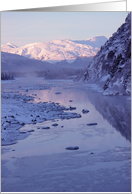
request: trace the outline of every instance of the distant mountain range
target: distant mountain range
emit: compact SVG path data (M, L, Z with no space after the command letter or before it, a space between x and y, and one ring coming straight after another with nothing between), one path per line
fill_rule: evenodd
M17 47L17 46L11 43L8 43L4 45L1 45L1 51L14 54L20 55L26 57L30 59L35 59L43 61L48 61L46 62L54 63L58 61L65 60L69 62L73 62L76 58L81 57L91 57L95 56L100 49L100 48L107 40L108 39L104 36L95 36L97 37L92 37L86 40L71 40L67 39L63 40L56 40L45 42L34 43L26 45L21 47Z
M82 81L87 82L93 82L99 84L104 90L104 95L113 95L117 94L121 95L125 94L130 95L131 93L131 13L129 13L125 21L125 23L121 25L118 29L101 48L99 52L97 54L89 64L84 74L81 79Z

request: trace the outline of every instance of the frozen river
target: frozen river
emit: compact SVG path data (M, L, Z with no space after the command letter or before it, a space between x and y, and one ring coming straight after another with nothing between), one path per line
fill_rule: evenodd
M31 97L30 102L26 101L27 107L30 103L35 106L40 105L43 103L54 103L60 106L71 107L77 108L73 110L64 110L63 116L67 113L77 113L80 117L71 118L70 116L63 119L56 115L52 115L52 119L50 121L50 109L48 113L49 117L44 121L32 123L28 123L22 126L19 130L21 136L26 134L25 138L16 141L17 143L10 145L2 146L2 191L17 192L35 191L38 192L57 192L91 192L89 191L97 192L126 192L131 191L131 101L125 96L103 96L101 92L96 92L91 89L91 85L86 85L79 83L74 83L73 81L57 80L44 80L40 79L27 81L19 79L19 80L2 82L2 93L5 95L13 92L22 95L27 95ZM69 146L78 146L79 150L65 150ZM90 111L84 114L82 111L84 108ZM88 125L92 123L96 123L96 125ZM4 101L4 108L7 101ZM45 127L49 127L49 129L44 129ZM35 112L39 112L37 108ZM56 123L56 127L52 125Z

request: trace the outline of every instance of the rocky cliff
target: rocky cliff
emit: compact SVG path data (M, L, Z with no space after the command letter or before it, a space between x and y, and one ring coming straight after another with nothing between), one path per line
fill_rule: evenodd
M112 35L101 48L99 52L97 54L89 64L86 70L81 79L82 81L87 82L92 82L96 83L102 87L104 91L103 94L106 95L113 95L117 94L122 95L130 95L131 91L131 13L129 13L126 19L124 24L122 24L120 28Z

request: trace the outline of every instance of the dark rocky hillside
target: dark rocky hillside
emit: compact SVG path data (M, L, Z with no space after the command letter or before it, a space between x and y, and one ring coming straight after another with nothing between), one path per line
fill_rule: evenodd
M131 13L129 13L126 19L124 24L122 24L120 28L112 35L101 48L99 52L97 54L89 64L86 70L81 79L82 81L87 82L92 82L96 83L102 87L104 91L103 94L106 95L117 95L115 94L124 95L130 95L131 91Z

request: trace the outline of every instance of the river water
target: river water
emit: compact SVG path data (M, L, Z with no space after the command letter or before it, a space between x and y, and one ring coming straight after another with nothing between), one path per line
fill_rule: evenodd
M20 93L35 96L33 103L44 102L53 102L58 103L67 107L76 107L76 109L71 111L76 113L81 114L81 118L67 119L63 120L59 119L51 120L40 123L32 124L28 124L24 126L20 129L21 132L25 132L33 129L34 131L29 136L22 140L18 140L17 144L6 146L2 146L2 148L8 150L2 154L2 160L6 160L10 161L6 163L6 168L12 171L17 169L13 163L15 158L20 159L25 157L44 156L56 154L63 154L75 152L78 153L78 151L72 151L64 149L69 146L79 146L79 153L84 152L95 153L106 152L109 150L117 150L121 148L130 149L131 145L131 101L125 96L103 96L101 92L96 92L90 89L90 85L86 85L79 83L74 83L73 81L57 80L42 80L42 79L38 81L38 84L43 84L47 85L47 89L43 90L30 88L28 91L22 90L19 91ZM88 108L89 112L85 114L81 111ZM3 187L3 192L6 187L5 179L4 178ZM12 183L8 191L14 191ZM97 125L93 125L89 126L88 123L97 123ZM50 127L50 129L41 129L46 126ZM23 186L21 186L17 191L22 191ZM57 123L57 126L52 126L53 123ZM124 186L125 191L129 191L130 188L126 189ZM47 188L48 189L44 191L53 191ZM123 157L124 152L120 152ZM31 170L35 172L35 168ZM109 187L105 190L109 191ZM8 183L11 182L8 178ZM60 92L57 95L56 92ZM114 165L118 167L118 164ZM35 191L31 189L30 191ZM79 191L75 189L74 191ZM124 191L123 189L120 191Z
M17 150L13 154L18 157L36 155L50 154L57 153L66 152L65 148L69 146L78 146L80 150L89 150L98 149L105 150L114 148L119 146L124 147L129 147L131 139L131 107L130 100L123 96L103 96L102 93L87 90L87 87L77 83L71 81L57 80L58 81L53 80L47 81L45 79L44 83L48 85L51 89L43 90L28 90L28 92L21 92L26 94L36 96L34 103L43 102L53 102L58 103L67 107L76 107L76 110L72 110L71 112L75 112L81 114L82 118L78 118L63 120L58 119L53 121L46 121L41 123L26 125L19 130L22 131L27 131L31 129L35 130L30 136L23 140L18 141L18 144L12 145L12 149ZM86 114L83 114L82 111L84 109L88 109L90 111ZM41 128L45 126L49 126L50 128L48 131ZM86 125L89 123L97 123L97 125L90 126ZM53 122L59 124L56 127L52 126ZM56 94L56 92L60 92L60 94ZM42 84L44 82L41 80Z

